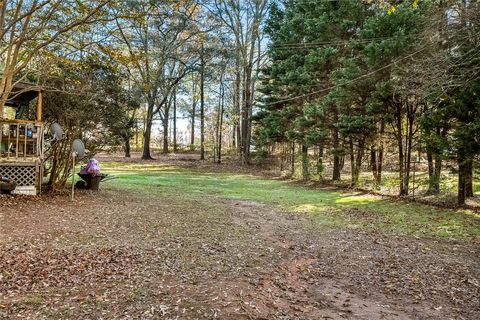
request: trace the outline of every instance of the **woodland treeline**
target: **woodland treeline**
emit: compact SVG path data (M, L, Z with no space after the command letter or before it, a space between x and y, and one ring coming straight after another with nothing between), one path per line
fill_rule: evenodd
M268 155L292 160L298 152L302 157L302 177L338 181L343 173L351 171L351 184L356 187L362 170L371 170L377 189L382 185L386 159L395 159L401 196L409 194L413 160L418 156L428 158L429 193L439 193L442 168L446 162L457 164L459 180L458 203L473 194L472 181L480 144L479 63L479 3L472 0L169 0L92 0L87 2L72 0L0 0L0 53L1 57L0 112L16 82L27 82L45 89L45 118L48 124L58 121L65 130L65 138L48 149L52 189L63 188L70 173L69 154L72 139L82 137L91 153L122 147L128 158L132 143L142 146L142 159L152 159L156 131L161 130L161 152L166 153L184 148L199 151L199 159L213 158L218 163L226 153L233 154L244 166L252 162L252 156ZM177 119L188 120L189 137L187 145L179 145ZM325 170L330 161L333 169Z
M65 139L51 146L47 153L50 161L52 190L64 187L70 172L69 153L72 140L81 136L92 155L99 150L109 150L121 144L129 158L131 142L141 140L142 159L152 159L154 123L160 121L162 134L162 152L178 151L176 119L189 118L191 135L189 149L199 149L201 160L214 149L215 161L221 161L222 141L227 141L245 165L249 162L253 104L261 63L265 61L264 25L271 2L267 0L226 1L222 0L135 0L128 1L96 0L85 2L73 0L0 1L0 18L2 69L0 112L16 83L25 81L45 90L45 118L48 125L56 121L65 129Z
M404 196L411 192L412 165L419 157L427 159L429 180L428 193L439 193L442 167L446 161L456 162L458 170L458 203L463 205L466 197L473 196L473 164L480 151L480 6L477 1L398 1L388 4L360 1L325 1L295 0L272 6L266 26L266 32L271 40L268 51L270 60L262 75L260 112L256 116L258 123L256 134L258 143L295 154L295 144L301 150L303 178L309 178L309 151L315 149L317 169L315 173L322 178L338 181L345 162L349 162L352 186L358 186L361 171L368 168L373 177L375 190L382 185L382 171L386 158L396 158L395 170L398 174L399 194ZM323 176L325 158L333 161L332 177Z

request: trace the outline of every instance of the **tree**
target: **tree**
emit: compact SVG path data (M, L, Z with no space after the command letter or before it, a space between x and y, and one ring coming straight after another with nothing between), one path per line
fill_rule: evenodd
M177 90L176 87L173 93L173 144L174 152L177 152L178 150L177 135Z
M128 113L132 106L132 102L123 89L123 78L121 73L107 57L96 54L88 54L81 60L74 60L61 57L52 62L46 83L50 89L45 95L44 113L47 123L57 122L63 127L65 135L62 140L54 142L46 152L50 175L48 185L49 189L54 191L63 189L71 173L72 161L70 146L73 140L81 137L85 142L90 156L102 150L123 144L122 130L129 130L128 124L130 120Z
M456 151L456 158L458 165L458 205L464 205L466 197L473 196L472 179L472 173L473 159L475 155L479 154L480 150L480 97L477 95L480 88L480 78L470 82L463 88L459 88L455 98L451 102L448 107L455 122L453 136L453 140Z
M254 66L259 65L261 57L261 50L262 26L265 20L268 9L269 0L213 0L216 15L223 23L226 28L232 32L234 39L236 59L235 60L235 92L234 99L235 111L239 116L239 122L236 124L237 128L237 145L241 161L244 165L249 163L251 135L251 126L253 110L253 104L255 93L255 86L259 71L259 67L255 72Z
M446 108L441 105L445 103L434 101L429 109L420 117L421 134L421 138L427 152L428 170L429 179L428 186L428 194L438 194L440 191L440 181L441 177L442 163L446 155L449 143L449 137L447 137L451 128L451 119L445 114Z
M453 142L456 152L456 158L458 165L458 194L457 201L459 205L464 205L467 197L473 196L473 158L480 153L480 99L478 95L480 88L480 59L476 53L480 44L479 34L480 30L480 3L462 2L459 8L459 21L452 21L450 28L453 29L452 45L447 52L450 65L448 73L451 77L446 84L448 88L444 97L446 101L447 112L453 120Z
M363 43L360 52L366 64L367 68L363 74L368 74L368 70L376 70L371 77L376 83L372 91L372 106L383 104L390 116L384 118L392 129L397 145L400 195L407 195L409 188L411 157L418 125L417 116L422 104L421 97L404 81L405 77L403 71L410 61L423 50L417 49L420 42L419 34L427 27L428 16L425 12L429 7L421 8L413 6L408 2L397 6L394 12L386 15L380 10L370 17L366 19L362 30L359 35ZM377 111L383 118L383 109L377 107ZM420 45L425 46L425 41ZM385 125L380 124L380 128Z
M118 59L131 73L132 78L143 91L144 97L147 102L147 110L142 159L151 159L150 145L154 115L159 115L162 121L164 138L164 152L168 152L168 124L170 109L169 98L178 84L192 68L195 62L192 56L192 39L198 32L194 23L194 17L198 14L199 4L194 0L187 0L170 7L170 3L162 1L151 1L147 3L142 1L132 1L116 12L117 17L116 22L119 40L125 47L127 53Z
M200 58L200 68L199 72L200 76L200 133L201 137L200 138L200 160L205 160L205 63L206 65L205 52L204 44L202 41L201 45Z
M0 98L0 117L3 117L3 109L14 85L26 77L30 73L35 72L35 59L45 50L56 43L64 41L71 33L80 27L92 24L104 18L107 11L106 7L112 0L93 0L86 3L72 0L60 1L45 0L41 1L0 1L0 54L2 61L1 65Z
M265 79L262 91L266 96L266 103L260 116L264 118L263 124L276 126L280 123L284 124L287 140L293 140L302 144L304 177L308 177L306 160L309 146L321 144L320 149L323 155L323 145L326 140L327 129L331 129L333 141L332 152L334 160L333 180L340 180L340 162L341 152L338 122L339 122L339 107L334 95L323 99L333 83L331 76L333 71L341 66L342 54L349 51L348 47L341 48L352 37L363 16L364 4L355 1L329 2L317 3L305 0L301 0L291 4L287 2L285 13L275 6L271 8L271 17L268 21L267 30L272 40L269 52L272 62L264 71ZM265 133L270 132L274 137L282 133L269 128ZM279 117L286 117L282 121Z
M466 197L473 196L472 178L473 160L480 151L477 139L479 122L478 98L476 93L479 88L480 61L477 54L479 44L480 6L479 2L452 1L443 3L439 5L436 13L438 18L437 31L440 40L423 61L419 61L425 71L421 74L422 84L421 89L428 93L429 109L422 119L423 135L429 159L429 166L430 182L429 191L436 194L439 190L440 176L443 158L449 158L457 162L458 168L458 205L464 205Z
M199 92L199 84L198 73L192 72L187 75L180 84L179 90L180 88L184 94L187 98L182 99L181 105L184 106L184 111L190 119L190 124L189 122L190 130L189 147L192 152L195 148L195 134L196 120L198 116L197 111L199 101L200 97Z

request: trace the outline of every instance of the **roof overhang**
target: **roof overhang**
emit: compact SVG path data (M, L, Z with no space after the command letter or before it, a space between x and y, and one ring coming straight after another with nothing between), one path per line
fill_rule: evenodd
M15 107L19 105L27 103L36 98L43 89L39 85L25 82L19 82L14 85L9 96L9 98L5 104L7 106Z

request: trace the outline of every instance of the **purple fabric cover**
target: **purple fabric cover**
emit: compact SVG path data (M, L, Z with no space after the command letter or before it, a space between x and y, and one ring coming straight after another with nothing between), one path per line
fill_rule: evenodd
M80 173L96 174L100 174L100 170L99 163L96 159L89 159L86 166L84 169L84 170L85 171Z

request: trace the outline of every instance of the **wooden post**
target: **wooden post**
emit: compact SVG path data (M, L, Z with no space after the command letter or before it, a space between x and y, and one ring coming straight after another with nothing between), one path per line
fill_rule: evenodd
M43 99L43 91L39 91L38 94L37 114L37 122L42 122L42 117Z
M38 164L39 168L38 173L38 193L41 194L43 178L44 167L43 166L43 154L44 146L43 127L42 123L43 119L43 91L41 90L38 92L37 111L37 156L41 158ZM73 193L72 196L73 198Z

